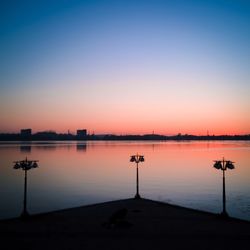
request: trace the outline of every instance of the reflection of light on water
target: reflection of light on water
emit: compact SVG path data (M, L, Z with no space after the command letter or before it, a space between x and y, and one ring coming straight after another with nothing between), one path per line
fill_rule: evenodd
M241 206L239 208L240 211L244 213L249 213L250 211L250 207L249 203L247 204L241 204Z
M248 190L250 190L250 161L249 156L250 142L209 142L209 147L207 142L122 142L94 142L90 142L37 142L26 144L31 147L29 157L40 161L40 168L35 172L30 172L28 187L29 210L34 213L101 202L111 200L134 197L135 191L135 168L128 160L130 156L137 152L145 155L145 161L140 168L140 193L142 197L215 213L220 213L222 208L222 176L213 167L213 160L223 156L236 162L234 172L226 172L227 212L232 216L246 219L250 219L250 199ZM23 176L13 171L11 167L13 160L22 160L26 154L19 149L23 144L16 143L5 145L0 143L1 164L0 187L0 197L2 201L0 209L0 217L9 216L17 216L22 206L23 182Z
M245 194L238 194L236 195L231 197L230 202L229 200L230 207L229 207L236 216L249 220L250 220L250 198L249 194L243 195Z

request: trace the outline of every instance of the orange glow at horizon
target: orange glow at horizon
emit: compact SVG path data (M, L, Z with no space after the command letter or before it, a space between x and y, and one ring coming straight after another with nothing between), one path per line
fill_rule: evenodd
M15 133L19 133L20 129L27 128L31 128L33 133L44 131L54 131L58 133L67 133L69 132L75 134L77 129L87 129L88 134L115 134L120 135L133 134L137 134L141 135L146 134L152 134L150 133L165 135L174 135L179 133L183 134L202 135L207 135L207 133L210 135L237 135L250 134L250 126L248 126L246 122L242 122L242 124L235 122L235 124L226 122L219 121L218 123L205 123L205 125L203 121L194 121L192 124L191 122L181 123L181 121L176 122L172 121L167 122L167 121L158 124L152 121L147 122L139 121L135 122L129 121L123 121L118 119L117 121L97 121L96 123L84 122L73 122L67 121L63 122L57 121L44 123L40 122L36 123L36 122L22 123L17 127L15 123L7 126L3 126L0 132L6 133L11 132Z
M178 92L178 88L168 87L162 88L153 88L152 86L147 88L137 99L135 95L129 94L127 88L117 89L122 91L122 96L117 95L116 91L102 89L102 92L96 92L93 88L86 99L78 93L82 91L70 91L67 86L63 89L62 96L56 97L56 90L50 90L52 96L45 99L38 97L35 89L28 90L25 94L27 96L23 101L17 97L14 101L7 96L0 101L0 109L1 117L0 132L18 132L23 128L31 128L34 133L40 131L51 130L61 133L66 133L69 131L74 134L77 129L86 128L90 134L101 134L105 133L112 134L148 134L153 133L157 134L170 135L179 133L183 134L206 135L207 131L211 135L219 135L226 134L230 135L239 134L250 134L250 116L247 102L237 103L231 102L232 94L218 98L214 98L210 91L204 92L200 98L200 92L195 91L184 96ZM167 91L172 91L170 95ZM113 93L113 97L109 98Z

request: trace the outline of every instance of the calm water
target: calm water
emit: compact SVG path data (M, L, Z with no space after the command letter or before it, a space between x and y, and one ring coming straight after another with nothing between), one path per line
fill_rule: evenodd
M142 197L153 199L207 211L219 213L222 208L222 171L213 168L213 160L225 158L234 161L236 169L226 171L227 210L231 216L250 220L250 142L224 142L218 141L210 142L132 142L43 142L23 143L17 142L0 144L0 197L1 201L0 212L0 218L17 217L22 210L24 175L23 170L14 170L12 162L16 160L22 160L26 158L39 161L39 168L28 171L28 209L30 213L37 213L118 199L129 198L135 196L135 178L136 171L135 164L129 162L130 155L138 153L145 155L145 162L139 164L140 192Z

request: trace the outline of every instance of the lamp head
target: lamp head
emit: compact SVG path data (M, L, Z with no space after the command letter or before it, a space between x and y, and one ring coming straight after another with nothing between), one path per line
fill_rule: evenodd
M227 161L226 164L226 168L231 169L231 170L235 168L235 165L234 167L233 162L229 161Z
M221 161L215 161L214 166L214 168L218 169L222 169L222 165Z
M136 160L135 156L131 156L130 162L135 162Z
M13 168L15 169L19 169L21 167L20 164L19 165L17 161L16 163L15 163Z
M144 162L145 160L144 161L144 156L140 156L139 159L139 161Z
M37 162L34 162L33 164L33 168L37 168L38 166Z

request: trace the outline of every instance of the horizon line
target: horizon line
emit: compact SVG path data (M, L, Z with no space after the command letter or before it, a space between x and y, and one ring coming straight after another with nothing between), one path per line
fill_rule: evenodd
M164 134L152 132L150 133L119 133L121 134L115 133L95 133L93 130L92 133L88 133L85 135L90 136L108 136L143 136L147 135L162 136L205 136L243 136L250 135L250 132L246 133L236 133L232 134L227 133L223 134L224 133L216 134L210 134L212 133L206 134L197 134L187 133L183 133L177 132L179 133ZM34 135L38 133L53 133L67 135L75 135L76 137L77 133L73 133L69 129L68 132L58 132L54 130L43 130L41 131L36 131L30 135ZM15 132L7 131L9 132L1 131L0 130L0 134L21 134L21 128L19 132ZM88 131L87 128L86 131Z

